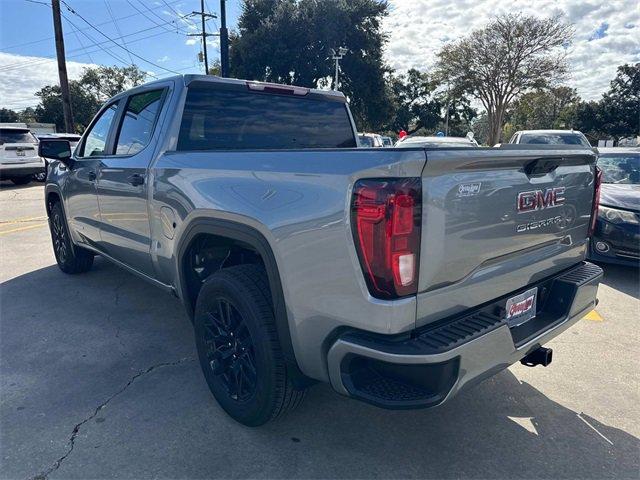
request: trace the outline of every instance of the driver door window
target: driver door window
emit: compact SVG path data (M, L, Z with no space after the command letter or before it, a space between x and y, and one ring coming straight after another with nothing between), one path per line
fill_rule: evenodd
M114 103L103 112L94 124L85 139L82 151L80 154L81 157L89 157L109 155L112 152L106 152L108 138L109 132L117 111L117 103Z

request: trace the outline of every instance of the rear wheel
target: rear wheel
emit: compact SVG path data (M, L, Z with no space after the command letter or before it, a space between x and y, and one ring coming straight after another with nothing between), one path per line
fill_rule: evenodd
M12 178L11 181L16 185L25 185L31 182L31 176L26 176L24 177L20 177Z
M66 221L62 207L59 202L55 202L51 208L50 221L50 228L54 252L58 266L64 272L70 274L82 273L88 271L93 264L94 254L87 250L77 246L71 241Z
M199 361L209 388L223 409L235 420L247 426L259 426L296 407L304 398L304 391L293 389L276 332L270 291L264 269L255 265L240 265L220 270L209 277L202 286L196 303L194 326Z

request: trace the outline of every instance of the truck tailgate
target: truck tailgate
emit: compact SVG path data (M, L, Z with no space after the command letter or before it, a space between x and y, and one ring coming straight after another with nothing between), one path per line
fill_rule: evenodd
M427 151L427 162L423 172L423 215L416 326L420 326L498 298L569 267L584 258L594 192L594 173L595 155L588 149L443 149Z

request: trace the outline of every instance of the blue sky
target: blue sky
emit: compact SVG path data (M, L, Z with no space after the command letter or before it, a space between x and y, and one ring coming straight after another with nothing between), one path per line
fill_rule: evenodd
M128 53L115 45L62 5L63 25L67 58L71 63L70 76L78 76L83 64L121 65L133 62L156 76L172 75L170 70L182 73L194 73L203 72L203 67L196 57L201 49L200 38L186 36L200 31L200 17L181 18L185 14L200 10L200 0L65 0L76 12L106 35L125 45L135 54L130 57ZM0 59L0 72L12 75L6 83L24 80L24 84L35 85L39 82L31 82L28 77L40 77L43 71L47 72L46 77L55 72L55 52L51 8L47 5L49 0L34 2L23 0L0 0L0 51L4 55ZM20 97L11 94L11 99L0 98L0 106L16 107L38 102L25 90ZM240 10L239 1L227 0L227 22L229 27L235 27ZM208 38L208 50L210 62L219 58L219 45L217 37ZM217 14L219 10L219 0L207 0L205 9ZM216 31L219 27L219 18L207 21L209 31ZM56 77L50 77L50 83L56 82Z
M444 44L455 40L484 25L497 15L508 13L543 16L559 15L576 29L574 41L565 51L570 67L570 74L564 84L576 88L584 99L597 99L607 90L619 64L640 62L640 10L636 0L468 0L389 0L390 11L382 26L390 37L385 49L385 60L399 72L413 67L428 72L433 68L436 54ZM84 67L97 64L116 65L135 63L154 76L172 75L171 71L186 73L203 72L197 57L201 47L199 39L186 35L200 30L198 20L182 16L200 8L200 0L63 0L104 34L127 46L135 55L130 56L63 6L65 37L70 78L78 78ZM58 83L49 0L0 0L0 107L19 109L36 105L39 100L32 94L45 85ZM234 29L240 12L241 0L227 0L228 26ZM218 39L210 37L209 56L211 60L219 58ZM219 0L207 0L207 9L218 13ZM211 32L218 28L218 20L208 21Z

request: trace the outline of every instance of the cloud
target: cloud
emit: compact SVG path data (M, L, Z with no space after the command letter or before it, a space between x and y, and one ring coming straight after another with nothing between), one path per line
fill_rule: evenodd
M168 55L165 55L158 59L157 58L157 62L160 63L166 62L171 59L170 58Z
M185 41L185 45L194 45L200 42L195 38L189 38Z
M34 106L39 103L39 98L33 94L47 85L59 85L57 63L55 59L11 54L0 52L0 108L10 108L16 110L20 110L30 106ZM69 61L67 65L67 71L70 81L80 77L84 68L97 66L92 64Z
M612 0L606 3L601 0L514 0L508 2L496 0L390 0L390 15L384 21L383 26L390 36L384 57L392 67L401 70L413 68L429 71L433 69L436 61L436 54L445 44L467 35L471 31L482 27L498 15L506 13L517 13L549 16L562 13L564 20L574 25L576 33L573 44L567 50L571 74L565 83L576 88L583 99L597 99L608 89L610 81L615 77L617 65L640 62L640 11L637 7L637 0Z

